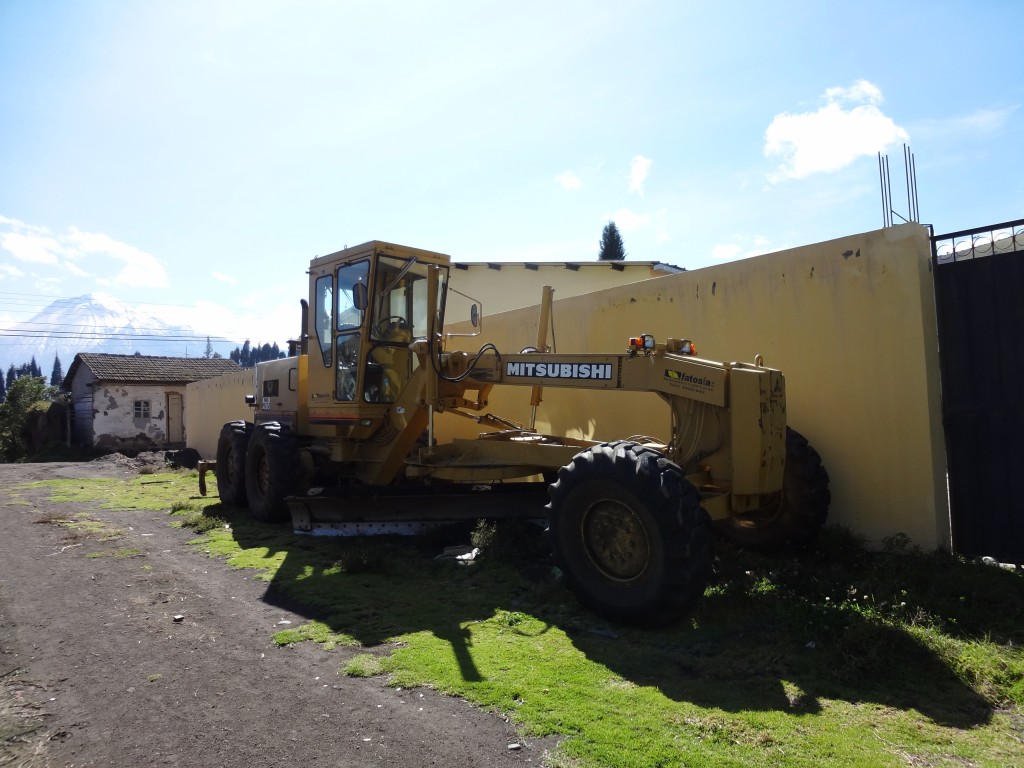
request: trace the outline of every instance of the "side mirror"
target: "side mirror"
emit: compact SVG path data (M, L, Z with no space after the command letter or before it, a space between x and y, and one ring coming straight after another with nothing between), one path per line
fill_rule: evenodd
M353 302L356 309L362 311L366 309L368 305L368 291L366 285L360 281L353 286Z

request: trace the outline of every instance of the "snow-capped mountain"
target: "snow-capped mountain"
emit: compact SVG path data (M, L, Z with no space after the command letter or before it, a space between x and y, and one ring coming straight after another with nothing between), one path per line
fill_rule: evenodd
M16 368L34 358L47 378L53 368L54 358L58 354L65 373L78 352L88 352L174 356L202 356L205 350L205 336L200 337L188 324L171 325L149 313L128 305L111 296L103 294L89 294L78 297L59 299L27 321L0 328L0 376L13 364Z

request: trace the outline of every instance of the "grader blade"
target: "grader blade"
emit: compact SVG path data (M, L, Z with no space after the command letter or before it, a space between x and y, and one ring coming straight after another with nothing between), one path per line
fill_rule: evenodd
M369 487L334 489L315 489L306 495L286 498L295 533L321 536L414 535L439 526L481 519L517 519L542 521L546 520L547 485L542 483L506 483L493 485L477 485L466 488L412 489Z

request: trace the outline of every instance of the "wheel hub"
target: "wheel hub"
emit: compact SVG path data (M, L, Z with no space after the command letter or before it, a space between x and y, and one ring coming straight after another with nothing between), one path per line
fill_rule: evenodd
M595 567L607 577L619 581L631 581L640 576L646 568L651 556L651 548L645 527L637 514L627 506L612 500L603 500L593 505L587 512L582 520L581 531L585 551Z

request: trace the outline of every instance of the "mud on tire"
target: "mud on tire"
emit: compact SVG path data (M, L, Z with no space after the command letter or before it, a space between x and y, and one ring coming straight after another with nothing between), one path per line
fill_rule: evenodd
M556 560L580 601L596 612L616 622L660 626L680 617L703 593L712 575L710 523L697 490L686 480L679 467L654 450L626 441L618 441L583 450L558 472L558 478L549 490L550 533Z
M216 458L216 478L219 498L223 504L242 507L246 504L246 488L245 477L246 455L253 428L253 424L243 421L235 421L224 424L219 436Z

